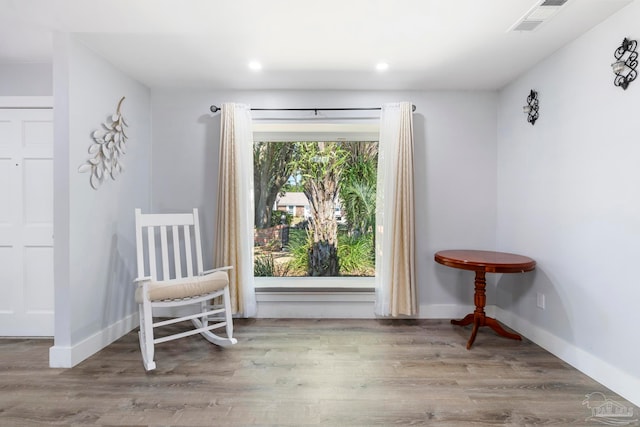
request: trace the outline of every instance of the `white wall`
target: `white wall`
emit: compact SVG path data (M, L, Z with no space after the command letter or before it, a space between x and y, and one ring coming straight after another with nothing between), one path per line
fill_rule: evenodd
M411 101L418 107L414 117L417 238L417 278L421 317L450 317L453 310L461 316L472 303L473 273L460 271L434 264L433 257L435 251L448 248L494 248L496 223L496 111L497 95L492 92L425 92L303 91L225 92L185 90L154 90L152 95L153 137L153 210L161 212L178 211L197 207L201 210L206 260L211 260L217 179L219 136L219 114L213 114L208 110L211 103L219 106L224 102L240 102L263 108L344 107L376 107L385 102Z
M498 110L498 249L531 255L539 263L536 272L524 278L505 275L498 284L499 304L510 324L567 361L634 402L640 405L640 349L636 342L636 312L632 304L640 301L640 288L636 280L640 240L640 146L638 127L638 106L640 102L640 79L625 91L613 85L614 77L610 65L614 60L613 53L624 37L639 38L640 3L636 2L541 63L500 92ZM540 117L534 126L527 123L522 108L530 88L539 91ZM536 308L536 293L546 294L546 310Z
M54 173L55 199L54 203L55 261L55 342L50 354L50 365L55 366L72 366L118 338L136 325L137 308L134 303L132 280L135 276L134 207L149 208L150 202L151 118L149 89L121 72L68 34L56 34L54 38L54 111L55 133ZM122 96L126 97L121 110L128 123L128 150L123 160L126 168L116 181L106 180L97 191L89 187L89 174L78 174L78 166L87 161L92 131L98 129L116 109L118 101Z
M0 64L0 96L50 96L53 94L52 63L20 63L18 64Z

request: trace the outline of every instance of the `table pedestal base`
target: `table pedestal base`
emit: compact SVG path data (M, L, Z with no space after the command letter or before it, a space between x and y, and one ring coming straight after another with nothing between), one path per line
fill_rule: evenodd
M466 347L469 351L474 342L479 328L487 326L494 330L499 335L510 339L521 340L521 336L517 334L508 332L498 323L496 319L486 316L484 309L486 302L486 297L485 290L486 286L485 271L476 271L474 301L476 307L474 312L467 315L462 320L451 320L452 325L465 326L473 324L472 332Z

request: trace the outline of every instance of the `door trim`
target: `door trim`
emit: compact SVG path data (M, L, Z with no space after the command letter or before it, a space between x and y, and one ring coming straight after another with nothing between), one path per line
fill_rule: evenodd
M5 109L19 109L23 108L28 109L53 109L53 96L0 96L0 108Z
M53 96L0 96L0 110L53 110ZM53 324L51 325L51 333L41 334L40 332L32 333L34 331L25 330L25 333L17 335L11 334L5 336L15 337L19 336L40 337L53 337L55 332L55 328ZM44 312L40 313L44 315L52 314L53 316L52 322L55 323L55 282L53 283L54 301L53 311L46 310L46 314ZM53 154L54 148L52 144L51 151L51 158L53 161ZM53 219L51 225L51 231L53 234ZM54 247L53 241L50 247ZM52 125L53 123L53 117L51 117ZM43 247L49 247L47 244ZM38 313L37 309L34 314Z

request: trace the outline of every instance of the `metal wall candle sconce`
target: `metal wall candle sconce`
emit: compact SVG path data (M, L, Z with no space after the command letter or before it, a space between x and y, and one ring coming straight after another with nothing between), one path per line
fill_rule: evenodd
M523 106L523 111L527 116L527 121L533 125L534 125L539 116L538 112L539 108L539 104L538 100L537 91L531 90L529 95L527 98L527 105Z
M615 86L619 86L626 90L628 86L637 76L636 68L638 64L637 57L638 57L636 40L630 40L625 37L622 43L615 51L614 55L617 61L611 64L615 76L614 83Z

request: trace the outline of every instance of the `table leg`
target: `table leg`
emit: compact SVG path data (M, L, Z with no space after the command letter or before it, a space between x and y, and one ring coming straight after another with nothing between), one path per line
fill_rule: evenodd
M518 340L522 339L520 335L505 331L496 319L486 316L484 309L486 302L486 275L485 271L476 271L475 278L475 288L474 295L475 311L467 315L462 320L450 320L453 325L465 326L473 323L473 327L471 335L467 343L466 349L470 349L475 340L479 327L487 326L494 330L499 335L504 337Z
M474 342L479 328L481 326L478 322L474 322L471 335L467 343L467 347L466 345L467 350L469 350Z
M519 334L507 332L497 321L496 319L490 317L486 317L484 326L488 326L492 329L499 335L504 337L513 339L518 340L522 340L522 338Z
M473 323L474 321L474 313L467 314L463 319L459 320L451 320L451 323L455 325L462 326L466 326Z

